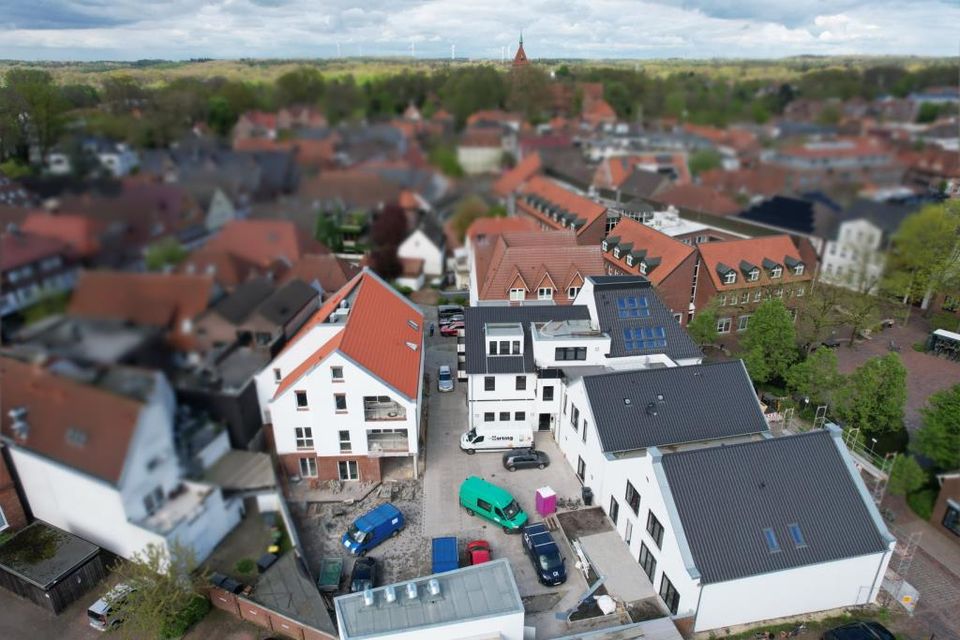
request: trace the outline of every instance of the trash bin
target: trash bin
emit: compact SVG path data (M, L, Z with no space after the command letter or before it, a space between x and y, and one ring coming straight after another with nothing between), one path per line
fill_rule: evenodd
M593 493L592 489L586 486L582 486L582 500L584 506L591 506L593 499Z

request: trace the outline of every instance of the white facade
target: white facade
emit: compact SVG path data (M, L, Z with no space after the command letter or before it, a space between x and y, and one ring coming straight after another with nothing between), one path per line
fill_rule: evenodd
M504 150L500 147L457 146L457 153L458 162L466 174L471 175L490 173L495 173L499 171L502 163Z
M827 240L822 259L820 278L825 282L863 292L874 293L883 274L885 263L885 254L883 250L883 231L872 223L864 219L847 220L840 225L835 239Z
M442 248L433 243L429 237L420 229L416 229L400 244L397 250L398 258L419 259L424 260L423 273L427 276L443 276L444 268L443 253Z
M124 144L117 144L110 147L99 147L95 145L85 145L84 149L95 156L102 167L114 177L121 177L129 175L133 170L139 166L139 157L137 153L129 148ZM65 175L71 173L73 169L69 155L60 151L51 151L47 157L47 171L54 175Z

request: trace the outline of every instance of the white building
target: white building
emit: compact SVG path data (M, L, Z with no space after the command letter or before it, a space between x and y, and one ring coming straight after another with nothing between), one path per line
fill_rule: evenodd
M341 640L476 640L482 639L524 640L524 607L508 559L501 558L489 562L370 590L366 593L355 593L334 598L334 603Z
M399 246L397 250L398 257L402 259L417 259L423 261L423 273L427 278L432 279L442 276L444 272L445 241L442 229L429 218L425 217L421 223Z
M383 457L409 457L416 471L423 378L423 315L415 306L367 268L332 296L304 325L269 365L255 377L264 422L272 424L276 452L290 477L320 480L379 481Z
M65 360L46 363L26 361L22 355L1 357L4 418L1 432L27 501L34 516L128 558L151 543L168 547L176 541L192 549L198 561L204 560L224 536L239 522L242 504L237 500L226 501L217 486L185 480L175 448L173 429L175 401L171 387L162 373L120 366L83 368Z
M670 367L700 363L702 354L664 306L646 279L635 277L587 277L573 304L568 306L489 306L468 308L465 313L465 336L458 348L461 352L459 374L468 384L468 426L528 427L534 430L555 430L561 415L561 400L570 381L584 372Z
M114 177L122 177L128 175L139 166L139 155L123 143L114 143L102 140L93 139L82 142L81 151L97 159L102 167ZM70 157L65 151L55 150L48 153L46 161L48 172L54 175L65 175L71 173L73 169Z

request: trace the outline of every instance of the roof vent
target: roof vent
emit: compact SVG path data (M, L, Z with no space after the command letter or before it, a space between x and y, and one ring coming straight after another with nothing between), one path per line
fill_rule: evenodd
M432 596L439 596L441 592L441 587L438 579L434 578L429 580L428 584L428 588L429 592Z
M412 342L407 341L406 343L405 343L407 347L413 351L417 351L418 347L418 345Z
M29 425L26 420L27 412L27 408L22 406L9 409L8 414L12 421L11 430L15 437L21 440L26 440L29 433Z
M647 415L654 416L658 414L657 406L655 402L649 402L646 407L646 411Z
M394 585L389 585L384 588L384 598L387 603L392 603L396 601L396 591Z
M624 400L623 401L624 405L629 406L632 404L632 400L630 398L626 397L622 399Z
M406 595L409 600L413 600L417 599L418 595L418 589L416 584L412 582L406 584Z
M375 598L373 590L371 587L366 587L363 591L363 599L364 605L368 607L373 606L375 602Z

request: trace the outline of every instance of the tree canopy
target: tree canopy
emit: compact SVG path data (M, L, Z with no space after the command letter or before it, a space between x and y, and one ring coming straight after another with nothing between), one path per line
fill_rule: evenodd
M938 469L946 471L960 469L960 383L950 388L938 392L930 396L926 407L922 408L923 426L917 433L913 443L916 451L933 462Z
M772 298L763 302L750 317L748 326L740 342L741 355L753 381L761 384L784 379L790 367L797 359L796 333L792 317L780 299Z
M702 347L708 345L715 344L718 337L717 324L718 318L716 310L712 305L698 311L693 318L687 325L687 332L696 344Z
M960 294L960 247L957 242L960 231L960 201L950 201L945 203L927 206L904 219L893 238L893 250L887 264L886 288L904 298L907 302L929 298L933 294Z
M906 370L898 354L890 353L869 359L846 378L845 382L837 394L836 413L849 427L861 429L864 434L875 435L902 429L906 397Z
M807 398L815 405L832 404L836 390L841 385L843 377L838 370L838 359L836 354L833 350L821 346L804 360L796 363L787 371L785 378L788 390L795 396Z

